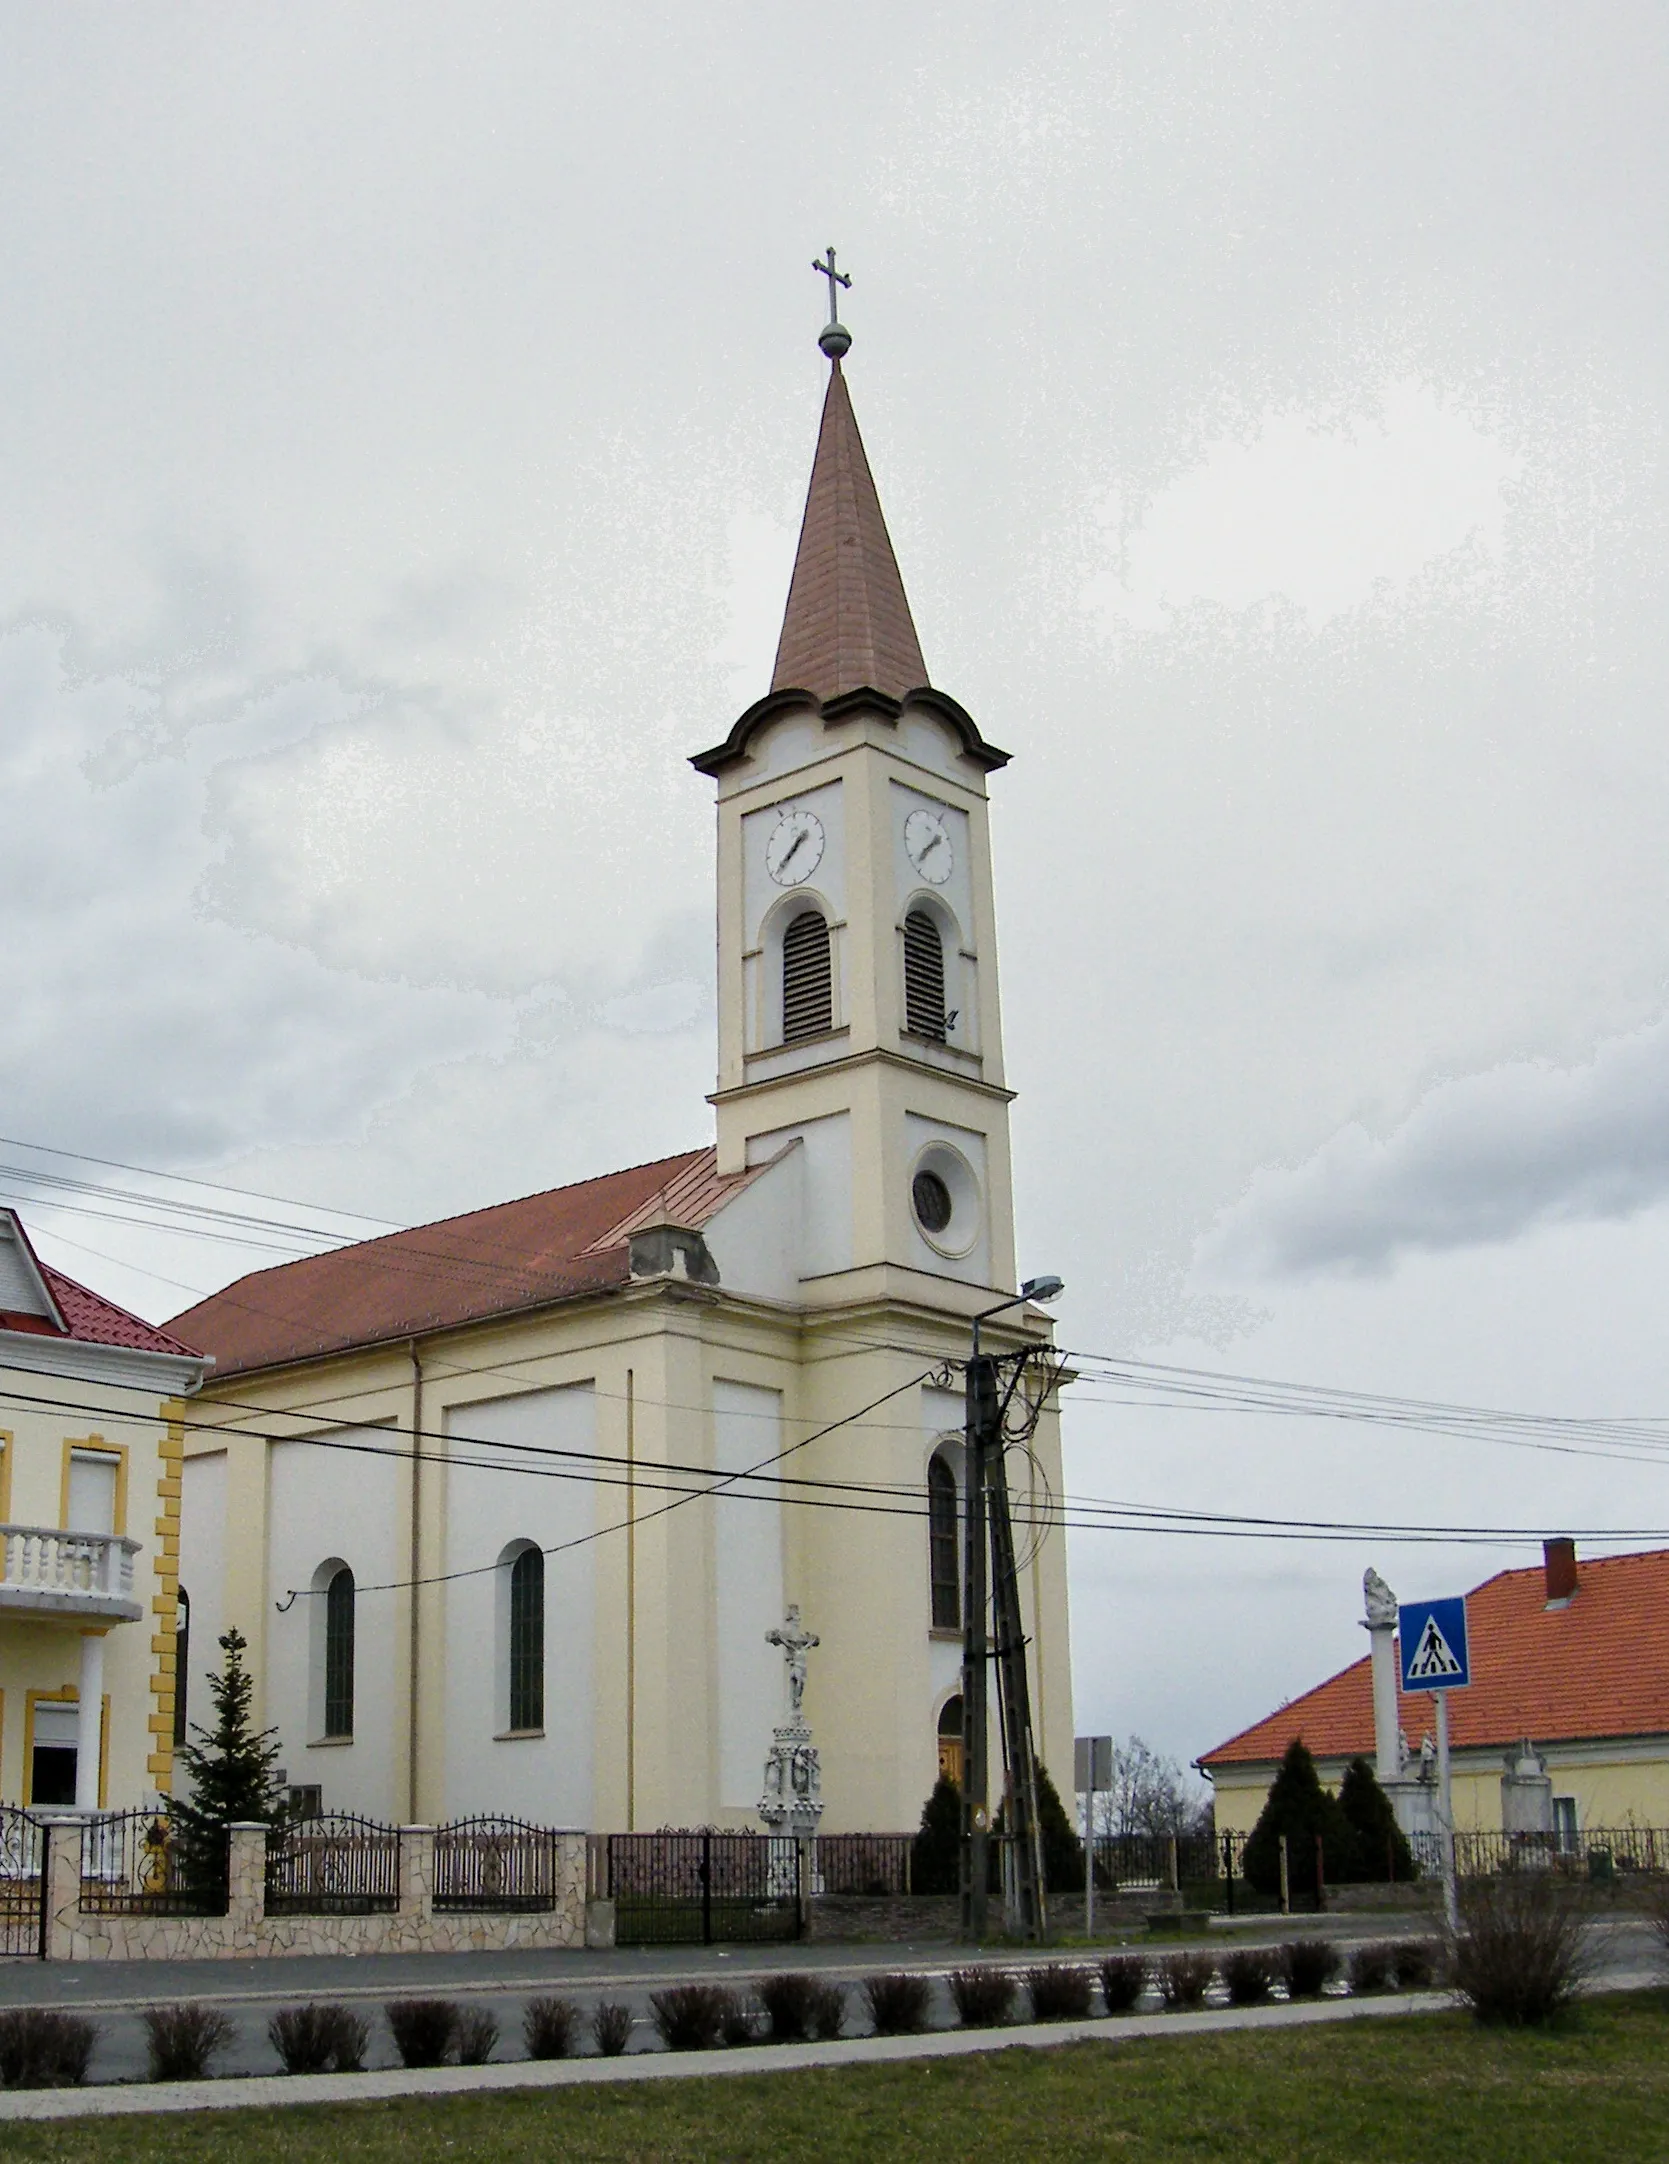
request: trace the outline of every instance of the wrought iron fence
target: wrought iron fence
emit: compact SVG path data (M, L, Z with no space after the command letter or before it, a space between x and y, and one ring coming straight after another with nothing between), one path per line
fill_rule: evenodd
M286 1825L269 1841L266 1862L266 1913L348 1915L394 1911L399 1907L401 1838L398 1828L351 1814L323 1814Z
M617 1945L767 1941L798 1938L810 1888L803 1883L801 1848L792 1837L699 1830L606 1836L606 1893L614 1903Z
M228 1851L225 1830L193 1828L164 1811L132 1810L99 1815L61 1829L58 1838L80 1837L80 1908L87 1913L210 1916L226 1914L228 1899Z
M911 1855L915 1836L908 1834L854 1833L819 1836L815 1844L816 1891L828 1896L903 1896L911 1891Z
M555 1830L504 1817L480 1816L447 1823L435 1831L433 1905L438 1912L545 1912L556 1908L558 1895L558 1836Z
M1607 1881L1620 1875L1669 1873L1669 1829L1632 1826L1588 1828L1578 1832L1521 1833L1457 1830L1454 1837L1456 1872L1460 1879L1482 1879L1520 1872L1554 1873L1568 1878ZM1443 1867L1441 1839L1436 1833L1419 1832L1410 1841L1421 1876L1438 1877Z
M1223 1872L1224 1854L1216 1838L1208 1833L1193 1835L1132 1834L1098 1835L1093 1843L1097 1891L1138 1893L1174 1889L1186 1884L1218 1878Z
M45 1828L27 1813L11 1805L0 1807L0 1955L45 1957L47 1948L47 1841Z

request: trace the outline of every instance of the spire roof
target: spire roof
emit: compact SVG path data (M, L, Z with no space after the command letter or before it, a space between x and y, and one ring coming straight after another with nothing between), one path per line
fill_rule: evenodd
M925 664L838 358L832 365L796 559L773 673L772 690L805 690L825 702L866 687L896 700L928 684Z

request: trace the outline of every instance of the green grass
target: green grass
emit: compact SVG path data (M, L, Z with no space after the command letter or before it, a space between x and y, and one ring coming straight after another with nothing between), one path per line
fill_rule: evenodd
M234 2158L238 2164L324 2164L341 2158L391 2164L532 2164L532 2160L868 2159L943 2159L958 2153L1034 2159L1214 2159L1405 2164L1414 2158L1468 2164L1534 2157L1538 2164L1612 2164L1669 2156L1669 1998L1654 1994L1593 2004L1556 2032L1511 2034L1478 2030L1465 2016L1404 2017L1322 2027L1007 2052L960 2060L572 2091L78 2124L0 2127L0 2155L69 2164Z

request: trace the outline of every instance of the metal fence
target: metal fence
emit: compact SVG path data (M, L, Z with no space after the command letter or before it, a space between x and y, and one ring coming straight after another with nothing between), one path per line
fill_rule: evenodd
M1150 1834L1097 1835L1094 1844L1096 1890L1111 1893L1165 1890L1223 1875L1226 1851L1211 1833L1177 1836Z
M1521 1872L1551 1872L1562 1876L1606 1882L1623 1875L1669 1873L1669 1830L1639 1827L1587 1828L1578 1833L1516 1834L1457 1830L1454 1836L1456 1871L1460 1879L1483 1879ZM1410 1840L1421 1876L1436 1877L1442 1872L1442 1844L1437 1834L1419 1833Z
M792 1838L704 1829L606 1836L603 1879L607 1896L614 1902L616 1944L625 1945L770 1941L799 1938L810 1888L804 1882L800 1845Z
M87 1913L107 1915L214 1916L225 1915L228 1901L227 1839L223 1830L191 1827L161 1811L132 1810L99 1815L61 1829L57 1838L80 1838L80 1908Z
M399 1905L401 1838L399 1828L350 1814L326 1814L287 1824L269 1840L266 1862L266 1910L269 1915L294 1914L357 1915L397 1910Z
M819 1894L831 1896L905 1896L911 1892L911 1857L915 1836L908 1834L854 1833L819 1836L815 1844L815 1887Z
M558 1836L555 1830L504 1817L480 1816L440 1825L435 1834L433 1906L437 1912L546 1912L556 1908L558 1896Z
M48 1928L46 1859L47 1845L43 1827L18 1807L0 1806L0 1955L45 1958Z

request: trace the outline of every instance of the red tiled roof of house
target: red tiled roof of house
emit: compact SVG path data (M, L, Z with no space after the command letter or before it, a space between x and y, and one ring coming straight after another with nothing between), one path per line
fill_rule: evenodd
M765 1167L721 1177L711 1146L253 1273L173 1319L171 1326L185 1331L215 1356L217 1379L528 1310L628 1282L628 1237L640 1225L666 1219L695 1230Z
M1579 1562L1576 1593L1565 1606L1548 1607L1543 1566L1500 1573L1470 1592L1466 1606L1472 1684L1449 1695L1452 1747L1507 1746L1526 1736L1538 1743L1669 1733L1669 1549ZM1277 1761L1296 1736L1320 1759L1374 1754L1370 1661L1366 1657L1201 1757L1204 1768ZM1399 1724L1413 1747L1436 1726L1429 1693L1399 1694Z
M195 1347L168 1332L149 1324L42 1262L37 1265L65 1321L70 1338L78 1341L194 1358L201 1356Z
M839 361L831 369L804 516L771 686L809 691L823 702L865 687L898 699L929 682L920 646Z

